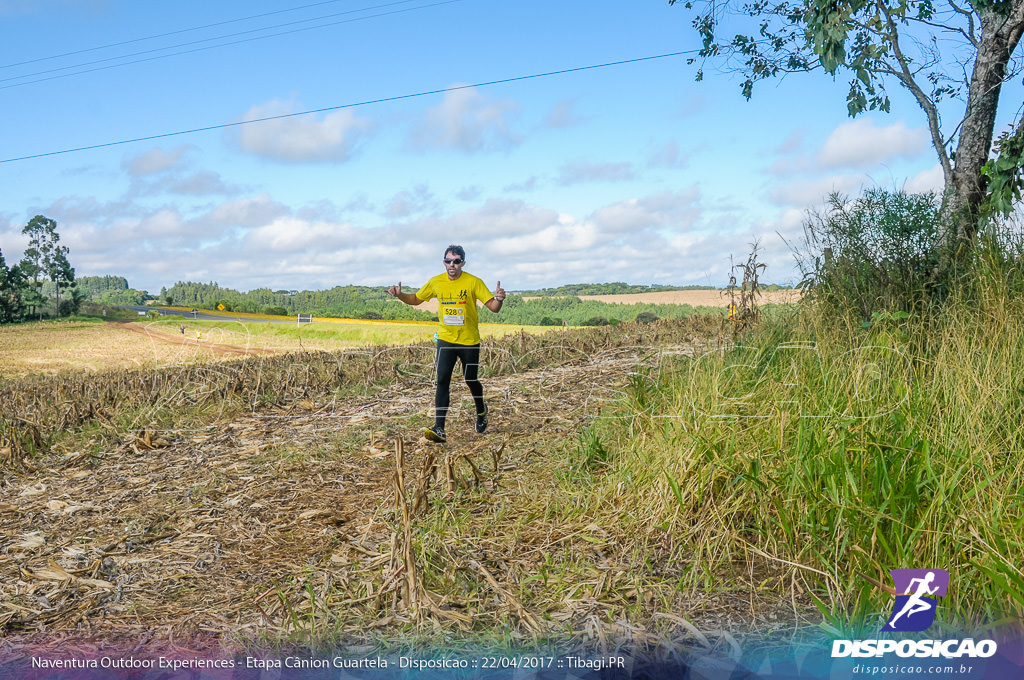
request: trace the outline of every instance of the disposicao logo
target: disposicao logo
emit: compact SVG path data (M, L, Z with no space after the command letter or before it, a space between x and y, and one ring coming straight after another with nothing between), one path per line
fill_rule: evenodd
M949 583L949 573L943 569L892 569L890 573L894 581L896 596L892 614L882 631L917 632L926 630L934 622L938 600L935 597L945 597Z
M894 569L889 572L893 576L895 600L892 612L881 632L918 632L926 630L934 621L939 597L945 597L949 584L949 573L943 569ZM857 640L834 640L831 657L881 657L893 653L900 657L937 658L987 658L997 653L996 641L967 638L962 640L905 640L883 639Z

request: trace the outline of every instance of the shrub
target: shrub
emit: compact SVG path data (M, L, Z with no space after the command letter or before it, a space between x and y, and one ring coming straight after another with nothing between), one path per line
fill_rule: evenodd
M851 311L865 321L874 311L895 310L911 311L928 296L933 285L931 278L939 262L938 251L934 246L940 222L940 201L934 193L914 194L871 189L852 202L838 193L830 195L825 212L811 212L805 224L805 252L796 254L805 280L802 285L809 288L814 297L840 311Z
M610 324L609 320L604 317L598 316L594 316L582 321L580 325L585 326L606 326Z
M646 324L654 322L659 320L658 315L651 312L641 312L635 317L635 321Z
M288 310L283 307L279 306L265 306L262 311L266 315L289 316L290 314Z

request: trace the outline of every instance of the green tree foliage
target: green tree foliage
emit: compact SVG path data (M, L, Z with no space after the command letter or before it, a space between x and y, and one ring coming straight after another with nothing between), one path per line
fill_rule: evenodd
M799 258L805 285L813 296L840 313L851 311L862 320L867 320L873 313L897 310L910 313L932 293L932 273L936 264L936 252L932 247L941 219L940 200L933 194L912 194L872 189L852 201L839 194L833 194L825 211L810 214L805 224L805 243Z
M215 283L178 282L166 291L166 295L172 296L179 306L215 309L218 304L224 304L226 309L239 312L262 313L265 308L272 307L283 309L287 315L302 313L326 317L401 320L429 320L435 318L431 313L399 303L389 296L383 288L356 286L339 286L328 290L312 291L291 291L262 288L244 292L222 287Z
M940 243L972 242L981 224L989 177L982 171L989 159L1002 84L1020 74L1021 62L1017 51L1024 28L1024 0L875 0L758 0L750 3L679 0L668 1L695 11L693 25L702 39L701 58L738 64L745 77L741 93L749 99L755 82L796 72L821 71L848 74L847 110L852 117L871 109L889 111L890 103L886 88L892 84L909 91L925 116L933 146L944 172L944 216L937 239ZM719 29L727 17L750 29L726 38ZM943 121L939 110L950 111L951 99L962 102L962 114ZM1020 131L1024 118L1014 125ZM697 73L698 80L703 77L703 67Z
M989 191L981 210L983 217L1009 217L1024 195L1024 126L1018 126L1015 131L1004 132L995 143L996 156L988 161L982 170L988 182Z
M25 311L24 293L26 288L27 280L18 264L8 268L0 250L0 324L15 323L23 320Z
M624 294L634 294L654 292L685 290L700 290L715 289L709 286L690 285L686 286L652 285L648 286L627 284L623 282L611 282L613 283L575 284L569 284L553 288L548 288L532 291L525 291L520 294L527 296L572 296L595 295Z
M69 250L66 246L55 245L51 254L50 260L47 265L47 274L56 291L56 307L58 317L64 313L61 302L62 292L68 289L75 290L75 269L71 267L67 257ZM77 312L77 304L73 303L72 309ZM72 300L76 299L72 295Z
M582 300L576 296L554 297L542 297L524 301L522 294L510 294L506 299L500 314L494 315L485 312L481 313L481 320L487 322L532 325L560 325L564 323L571 326L616 324L622 321L638 321L645 322L665 318L685 318L698 312L691 305L641 303L637 304L611 303L593 300ZM723 310L728 301L723 298L721 309ZM604 324L596 323L595 320L603 320Z
M300 313L326 317L393 320L436 320L436 314L400 303L387 294L381 287L342 286L320 291L289 291L260 289L244 292L223 288L216 283L177 282L164 295L172 296L179 306L215 309L221 302L230 311L265 313L271 307L281 310L288 316ZM656 304L615 304L582 299L574 296L547 297L525 300L521 294L509 294L499 314L481 311L480 318L482 322L531 325L581 325L593 318L604 318L608 323L640 319L645 322L663 318L684 318L695 313L695 309L688 305ZM723 297L722 308L727 304Z
M33 314L38 313L41 319L44 298L41 289L46 267L46 262L51 246L47 235L55 231L56 223L37 214L23 229L21 233L30 235L29 245L23 253L23 257L19 265L26 278L31 281L31 291L26 292L25 299Z
M654 322L659 320L658 315L651 312L646 311L637 314L635 321L646 324Z
M115 293L128 290L129 286L127 279L122 276L87 276L76 278L78 288L93 299L97 299L108 293Z
M605 326L610 325L610 321L602 316L594 316L596 317L591 317L581 322L580 325L587 326Z
M59 316L66 316L75 315L79 313L82 303L86 301L89 297L75 286L69 290L69 295L59 303Z
M60 236L56 230L57 222L42 215L36 215L23 228L22 233L29 236L29 243L19 267L32 282L32 290L26 297L27 302L41 318L46 297L43 292L43 279L48 279L53 286L56 299L55 309L58 316L62 313L61 296L63 291L73 288L75 284L75 272L67 258L69 249L59 244Z
M141 305L150 298L146 291L131 289L125 276L92 276L76 277L72 296L77 291L81 299L101 304L114 305ZM48 280L42 283L41 292L45 298L56 297L56 286Z

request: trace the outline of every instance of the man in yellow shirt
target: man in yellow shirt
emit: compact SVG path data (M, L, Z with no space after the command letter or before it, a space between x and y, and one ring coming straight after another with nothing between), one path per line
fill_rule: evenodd
M488 425L487 408L483 396L483 387L478 378L480 347L477 306L478 300L494 313L499 313L506 295L499 280L493 295L480 278L463 271L466 260L464 249L458 245L449 245L444 254L445 273L433 277L415 294L402 292L401 282L389 288L388 293L405 303L414 306L436 297L439 303L438 314L439 325L436 356L437 382L435 397L435 424L424 431L424 436L431 441L442 443L446 441L445 421L450 401L450 382L456 361L461 361L465 381L473 397L476 410L476 432L483 433Z

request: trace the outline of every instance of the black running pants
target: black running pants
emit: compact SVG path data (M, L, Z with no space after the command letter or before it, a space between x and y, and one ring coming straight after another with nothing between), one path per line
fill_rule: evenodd
M453 371L457 361L461 362L463 374L474 401L477 414L484 412L483 386L478 377L480 345L460 345L439 340L437 344L436 365L437 381L435 397L435 427L444 428L446 416L450 403L450 383Z

